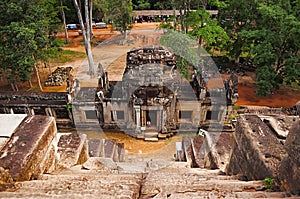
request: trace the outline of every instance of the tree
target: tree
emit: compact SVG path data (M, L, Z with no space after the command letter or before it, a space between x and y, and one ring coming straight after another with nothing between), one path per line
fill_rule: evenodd
M223 5L221 10L219 10L219 19L221 25L227 33L230 38L230 42L227 46L227 51L229 52L229 56L233 57L235 59L235 63L239 65L240 57L243 53L248 51L249 44L245 37L240 34L242 31L255 30L255 21L258 19L257 12L258 1L254 0L230 0L232 1L227 1L227 5Z
M134 9L137 10L146 10L150 9L150 5L151 6L149 1L145 0L137 0L135 4L133 4Z
M81 29L84 42L86 54L87 54L89 67L89 74L92 78L95 74L95 70L93 58L91 48L90 39L87 32L89 31L87 30L86 32L85 27L83 21L83 20L80 8L78 3L77 0L74 0L74 5L77 12L77 14ZM86 20L88 25L89 21L89 15L87 7L88 7L88 0L85 0Z
M283 6L279 3L271 5L259 4L258 11L261 20L257 20L257 30L248 31L244 33L248 40L252 41L253 46L250 51L250 56L253 57L254 63L258 67L257 72L257 79L259 87L257 94L264 95L269 94L271 89L277 89L283 83L291 84L291 83L295 82L300 85L300 57L299 53L300 45L300 22L293 14L292 10L286 9L290 7L285 2ZM262 73L272 74L271 77L263 74ZM267 83L263 87L261 82ZM266 82L268 81L272 84Z
M295 83L300 85L299 81L300 77L300 57L299 53L300 41L299 37L300 29L299 14L298 16L299 1L262 1L264 0L255 1L251 0L247 1L234 0L229 2L229 6L223 11L221 11L221 17L223 21L224 28L228 31L232 44L229 48L232 52L231 56L235 57L237 64L239 61L239 57L243 54L249 60L253 60L253 65L256 69L258 90L255 92L260 95L266 95L271 94L272 90L277 89L283 84L291 84Z
M130 0L108 0L108 15L111 20L112 20L113 26L116 30L120 31L121 33L124 37L126 40L127 34L127 30L130 30L132 27L132 9L133 11L132 1Z
M20 81L24 82L30 80L30 76L36 65L35 65L38 60L44 60L47 58L47 54L52 51L53 42L54 42L52 35L57 29L57 10L55 10L56 1L32 0L22 0L18 1L8 0L0 1L0 66L11 84L13 90L17 90L16 82Z
M198 40L199 47L201 48L202 44L205 43L206 50L210 50L218 48L222 48L227 42L229 38L223 28L219 26L217 20L213 20L208 12L202 8L200 8L196 11L190 12L190 13L186 20L192 29L189 33L190 35L195 36ZM199 55L201 54L199 48Z

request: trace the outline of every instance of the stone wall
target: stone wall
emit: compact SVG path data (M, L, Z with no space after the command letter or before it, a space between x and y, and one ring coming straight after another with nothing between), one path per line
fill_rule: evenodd
M267 177L271 178L275 178L277 175L277 168L280 162L283 158L286 152L283 146L280 142L275 136L264 122L256 115L243 115L239 117L234 135L235 139L233 149L231 153L230 160L229 164L226 170L226 173L232 175L239 174L245 176L249 180L261 180Z
M300 194L300 183L299 185L300 179L300 133L300 119L297 120L290 130L286 140L285 147L287 153L283 159L280 163L278 171L278 178L281 185L281 188L284 190L290 191L295 194Z

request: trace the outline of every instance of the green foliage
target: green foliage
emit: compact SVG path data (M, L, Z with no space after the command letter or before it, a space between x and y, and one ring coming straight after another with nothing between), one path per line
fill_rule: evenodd
M173 26L173 21L175 17L174 16L170 16L166 21L162 21L157 28L158 29L160 29L171 30L176 28Z
M295 83L299 85L300 73L300 53L299 55L300 40L299 36L300 32L300 24L298 12L296 9L299 5L299 2L291 1L258 1L252 0L246 1L234 0L229 2L229 6L221 13L222 26L227 30L231 42L227 48L231 51L230 55L236 59L243 54L247 55L247 59L252 60L257 73L257 81L258 89L255 94L262 95L270 95L273 89L278 89L282 83L290 85Z
M198 66L200 59L197 53L197 48L194 47L198 44L197 43L193 38L188 35L181 33L177 31L170 31L166 33L160 38L160 44L164 46L168 47L173 50L173 51L176 55L181 57L189 63L194 66Z
M10 1L6 0L0 2L0 66L3 72L5 72L9 82L21 81L23 82L29 80L34 65L37 60L46 60L49 52L51 52L51 48L53 44L53 33L57 22L55 12L55 0L50 1L40 0L32 0Z
M205 47L207 51L211 51L213 49L218 50L222 50L226 44L228 42L229 38L227 34L223 28L219 26L217 21L212 19L210 13L209 13L201 8L197 10L197 11L189 13L189 14L186 19L187 22L192 29L189 33L191 35L199 39L199 44L202 45L202 40L205 45Z
M176 61L176 66L179 70L179 72L181 75L183 77L187 79L189 79L190 76L189 69L190 64L184 59L181 57L177 56L176 59L177 63Z
M107 11L108 16L112 21L113 27L117 30L119 31L126 36L126 31L131 29L132 27L132 9L133 11L132 1L130 0L107 0L108 9L108 13Z
M270 94L272 89L278 89L280 86L282 82L282 78L277 74L273 67L269 66L270 65L266 65L258 68L256 71L257 76L256 79L258 87L259 88L255 91L257 95L266 96Z
M136 4L133 5L135 6L133 6L135 10L146 10L150 9L151 6L149 1L145 0L137 0Z
M268 177L264 179L265 184L267 189L270 190L274 189L273 188L273 184L274 180L273 178L268 178Z

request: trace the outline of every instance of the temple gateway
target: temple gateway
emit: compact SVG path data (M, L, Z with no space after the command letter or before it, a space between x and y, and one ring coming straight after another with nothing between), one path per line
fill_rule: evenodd
M176 55L170 50L161 46L150 46L135 48L127 53L126 67L121 81L117 82L113 81L109 81L107 73L100 66L98 86L96 93L96 110L98 119L101 127L105 130L115 130L122 131L131 136L151 141L169 137L178 132L197 133L200 128L208 129L211 124L219 124L228 114L237 98L237 78L233 76L222 85L208 88L202 73L196 68L191 66L188 72L188 78L183 78L178 71L176 64Z

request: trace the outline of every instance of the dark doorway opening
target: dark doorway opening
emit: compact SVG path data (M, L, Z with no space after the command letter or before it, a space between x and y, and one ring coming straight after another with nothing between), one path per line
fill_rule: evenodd
M146 110L146 122L147 126L157 126L157 111L155 110Z

